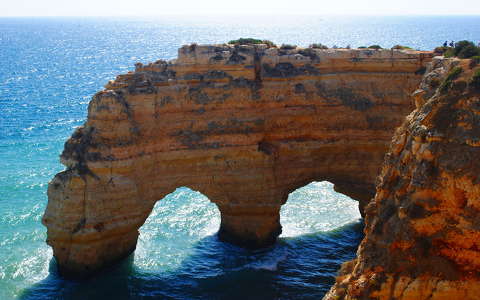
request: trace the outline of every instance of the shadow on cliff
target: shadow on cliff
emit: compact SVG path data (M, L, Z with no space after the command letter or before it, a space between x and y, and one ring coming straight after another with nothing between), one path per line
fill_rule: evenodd
M275 246L259 251L249 251L219 241L216 235L206 237L192 245L192 253L176 270L144 270L135 265L135 255L133 254L120 263L87 280L81 281L66 280L57 275L55 259L51 260L49 276L25 290L19 298L23 300L40 299L213 299L320 299L334 282L334 277L341 263L354 257L359 243L363 237L363 222L357 221L332 231L280 239Z

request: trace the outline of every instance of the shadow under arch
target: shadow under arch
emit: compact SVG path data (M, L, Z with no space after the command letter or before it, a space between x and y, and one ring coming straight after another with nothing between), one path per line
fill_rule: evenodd
M356 249L363 236L363 223L358 219L334 230L314 232L280 238L277 244L267 249L253 251L237 247L219 240L217 234L209 232L204 236L184 245L188 254L183 256L181 261L172 265L168 264L147 264L135 253L119 263L86 280L81 281L67 280L58 275L55 259L51 260L49 276L25 290L19 298L23 300L41 299L160 299L320 299L334 282L334 277L341 263L354 257ZM161 212L164 204L168 212L168 205L175 201L186 202L183 197L164 199L156 204L152 216L152 220L147 220L147 225L155 225ZM179 192L205 197L196 192L182 188L170 195L176 197ZM198 227L193 227L193 231L200 231ZM208 202L207 198L197 202ZM170 254L164 251L163 255ZM161 235L160 229L157 234Z

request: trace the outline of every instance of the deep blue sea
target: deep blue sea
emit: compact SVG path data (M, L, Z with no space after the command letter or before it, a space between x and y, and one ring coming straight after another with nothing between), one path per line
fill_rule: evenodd
M46 230L40 223L47 201L46 191L48 181L63 168L58 159L65 141L76 127L84 122L90 97L118 74L133 70L133 63L175 58L178 47L190 43L221 43L241 37L254 37L303 46L316 42L330 45L358 47L379 44L387 48L399 43L418 49L431 49L445 41L467 39L480 42L480 17L346 17L294 16L219 17L171 16L150 18L0 18L0 299L320 299L332 284L337 270L343 261L353 258L357 247L362 238L362 223L355 201L334 192L329 182L314 182L292 193L282 209L281 220L284 231L277 245L254 253L218 241L216 234L220 222L217 207L200 193L181 187L157 203L141 232L137 250L125 261L86 281L66 281L57 275L51 249L45 244Z

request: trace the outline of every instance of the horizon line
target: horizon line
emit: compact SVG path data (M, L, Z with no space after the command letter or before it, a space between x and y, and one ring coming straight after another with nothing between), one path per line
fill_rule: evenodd
M284 16L312 16L325 17L329 16L360 17L433 17L431 16L440 17L480 17L480 13L472 14L468 13L462 14L427 14L419 13L397 14L355 14L327 13L323 14L305 13L274 13L276 14L268 13L221 13L215 12L213 13L164 13L148 15L144 14L134 14L100 15L0 15L0 18L66 18L77 17L81 18L98 17L105 17L109 18L114 17L127 17L131 18L138 17L146 17L150 18L172 16L172 17L189 16L189 17L196 16L200 17L205 16L231 16L244 17L267 16L277 17Z

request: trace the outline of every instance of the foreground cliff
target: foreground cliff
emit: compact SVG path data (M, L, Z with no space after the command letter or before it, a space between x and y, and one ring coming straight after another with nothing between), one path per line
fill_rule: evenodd
M52 247L60 269L64 274L81 275L98 269L126 256L135 249L139 230L156 202L178 187L187 186L202 193L218 206L221 214L220 238L246 247L263 247L273 243L281 231L279 212L290 192L313 181L327 180L335 184L336 190L360 201L360 210L375 194L374 183L394 131L414 108L410 95L420 83L425 65L432 57L432 53L392 50L357 50L281 49L264 45L229 45L203 46L191 45L180 48L178 59L169 62L161 61L147 65L137 64L134 72L119 76L93 97L88 109L88 119L84 125L76 130L66 144L60 160L68 169L56 175L49 185L48 193L49 201L43 220L48 229L48 242Z
M376 196L366 209L366 236L359 247L357 259L343 265L335 285L324 299L433 299L480 299L480 293L480 79L480 70L467 60L449 59L434 59L432 64L419 89L414 95L418 107L396 132L379 178Z

